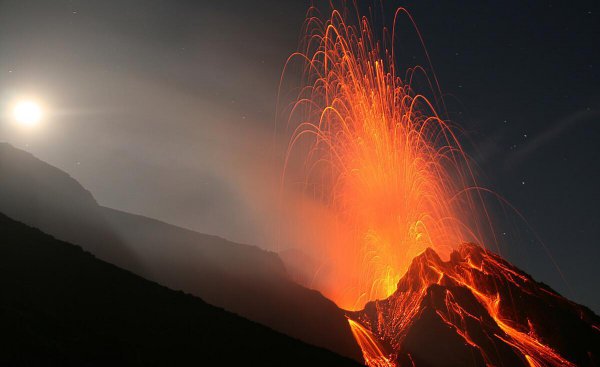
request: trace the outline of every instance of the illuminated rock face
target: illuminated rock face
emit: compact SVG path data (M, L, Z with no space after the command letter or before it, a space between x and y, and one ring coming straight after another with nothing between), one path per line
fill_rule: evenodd
M451 254L449 261L443 261L431 248L414 258L409 269L399 282L397 291L387 299L368 303L364 310L349 314L356 339L361 346L367 363L372 366L592 366L600 364L600 318L584 306L573 303L504 260L499 256L477 245L465 244Z

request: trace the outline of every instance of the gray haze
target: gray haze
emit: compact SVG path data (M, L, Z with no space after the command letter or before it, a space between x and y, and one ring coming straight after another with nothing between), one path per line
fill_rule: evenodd
M21 131L6 117L1 125L0 138L28 151L69 173L91 191L102 205L143 214L204 232L218 234L237 241L264 245L264 224L256 212L264 209L255 201L255 191L276 177L267 177L259 170L268 168L271 175L276 174L269 160L273 157L270 147L275 118L277 88L284 61L297 47L299 31L304 17L305 3L282 5L280 1L230 3L190 1L135 1L113 2L71 1L17 1L0 1L0 99L5 111L14 99L32 95L44 103L49 115L36 131Z

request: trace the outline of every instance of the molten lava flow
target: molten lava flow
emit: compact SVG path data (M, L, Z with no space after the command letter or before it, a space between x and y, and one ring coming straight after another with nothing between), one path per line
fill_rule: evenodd
M430 246L445 257L457 244L467 241L481 241L479 220L486 217L479 200L467 189L475 185L468 161L455 134L448 124L440 118L427 98L411 89L412 78L425 69L417 68L410 71L406 81L397 76L394 66L393 54L376 42L366 18L361 18L357 26L346 24L340 12L334 10L329 20L323 24L317 17L308 17L306 28L309 35L304 52L293 54L290 60L300 57L307 61L306 74L307 81L293 107L290 119L301 119L291 138L286 165L293 154L306 154L306 188L334 214L335 222L323 236L328 243L319 254L327 271L315 275L329 278L322 282L321 290L344 309L359 309L368 301L386 298L396 290L396 284L415 256ZM308 145L307 152L301 150Z
M355 321L348 319L351 330L362 351L365 362L368 366L375 367L394 367L395 365L385 353L383 347L380 346L377 340L368 329L366 329L361 325Z
M464 244L450 256L450 261L444 261L430 248L414 259L408 271L399 282L397 291L386 300L372 302L362 311L352 313L352 329L357 323L369 339L377 340L378 349L364 347L365 342L359 342L367 362L381 355L398 366L404 363L419 365L460 364L495 366L499 365L522 366L574 366L581 363L593 364L594 358L599 359L597 344L600 340L599 318L590 311L567 300L509 264L498 256L476 245ZM429 356L436 347L425 338L430 338L436 342L453 346L452 354L457 360L443 363ZM563 348L571 359L567 359L556 348Z

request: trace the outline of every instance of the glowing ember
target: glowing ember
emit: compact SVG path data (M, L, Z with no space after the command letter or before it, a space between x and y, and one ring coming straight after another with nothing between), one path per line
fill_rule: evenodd
M307 61L306 86L302 88L290 119L300 118L301 122L292 134L286 164L292 154L307 154L306 188L333 213L336 219L335 228L328 228L328 244L320 255L329 271L315 276L328 277L319 287L328 296L345 309L360 309L368 301L386 298L396 290L396 285L414 257L429 246L445 257L457 245L466 241L481 242L479 220L486 217L477 193L468 189L476 186L468 161L451 127L437 115L432 104L423 96L414 92L410 83L415 72L424 72L420 67L410 71L406 82L396 75L392 53L385 50L375 41L367 19L361 19L356 26L347 24L339 12L334 10L329 20L323 24L318 18L309 16L306 27L309 35L304 52L292 55L291 60L300 57ZM304 153L300 147L308 142L310 148Z

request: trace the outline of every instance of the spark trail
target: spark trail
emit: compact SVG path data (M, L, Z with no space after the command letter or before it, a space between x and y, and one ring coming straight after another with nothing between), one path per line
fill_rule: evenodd
M474 176L454 129L437 114L433 104L423 95L412 91L411 82L418 72L424 75L424 69L419 67L409 70L406 79L396 76L393 52L386 50L375 40L367 18L360 18L355 25L347 24L339 10L333 10L330 20L323 22L318 17L309 15L306 24L307 39L304 51L292 55L290 60L301 58L306 62L305 83L292 109L289 121L300 121L292 132L285 167L293 154L306 154L306 189L334 215L336 221L322 255L328 262L331 288L323 291L345 309L359 309L368 301L385 298L396 290L396 285L414 257L430 246L445 257L459 244L466 241L480 242L487 215L477 192L468 189L476 186Z

